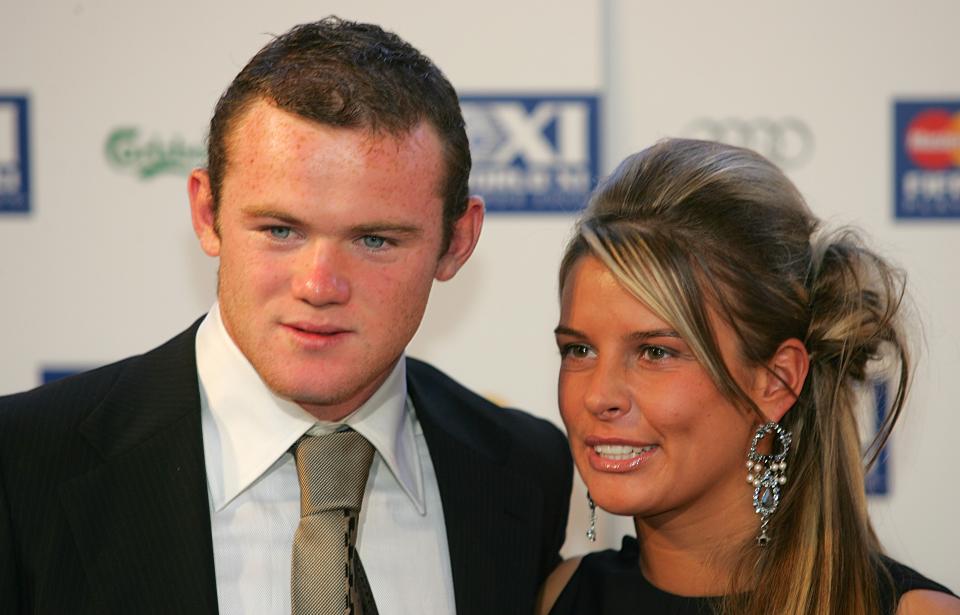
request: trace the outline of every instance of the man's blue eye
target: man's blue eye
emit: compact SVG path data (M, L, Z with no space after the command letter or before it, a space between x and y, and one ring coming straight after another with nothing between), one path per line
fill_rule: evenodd
M385 244L386 240L382 237L371 235L367 235L362 238L362 242L364 246L369 249L378 249L382 248Z
M271 227L269 230L271 237L278 239L285 239L289 238L291 231L290 227Z

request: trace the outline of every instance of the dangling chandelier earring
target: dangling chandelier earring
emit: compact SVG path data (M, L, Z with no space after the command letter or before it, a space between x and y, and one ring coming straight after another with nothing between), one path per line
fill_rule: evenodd
M587 496L590 513L590 521L586 533L586 537L592 542L596 542L596 505L588 491Z
M776 511L779 504L781 488L786 482L786 460L793 435L775 422L768 422L758 428L753 437L746 465L748 469L747 481L754 486L753 500L754 510L761 518L760 532L757 538L757 544L762 547L771 541L767 531L771 515ZM770 432L775 432L779 442L779 451L769 455L757 453L757 445Z

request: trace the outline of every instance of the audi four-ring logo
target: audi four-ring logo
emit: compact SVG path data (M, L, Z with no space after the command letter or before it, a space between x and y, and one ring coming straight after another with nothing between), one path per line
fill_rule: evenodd
M809 126L800 119L792 117L776 119L759 118L749 119L723 118L725 119L700 118L690 123L683 132L690 138L713 140L754 150L763 155L779 166L786 169L798 168L809 161L814 152L814 135Z

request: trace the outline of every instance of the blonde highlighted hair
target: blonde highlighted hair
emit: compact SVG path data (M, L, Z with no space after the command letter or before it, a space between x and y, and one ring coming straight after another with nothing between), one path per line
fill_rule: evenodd
M740 565L732 574L731 591L719 607L724 614L757 615L773 613L794 615L876 613L890 582L880 562L881 549L868 518L863 475L884 444L901 411L907 387L910 361L897 315L904 295L904 275L865 247L853 229L825 233L793 184L771 163L752 151L712 142L668 139L627 158L596 190L564 255L560 270L561 290L574 264L585 255L597 256L616 276L622 285L659 317L674 326L721 391L730 401L759 414L759 410L737 383L722 358L707 314L710 308L734 330L743 361L763 366L783 341L794 337L804 342L810 355L810 373L796 401L780 423L793 433L789 481L770 526L771 543L762 549L752 543L741 545ZM895 374L896 389L883 426L865 455L861 452L857 394L872 376L871 366L886 356Z

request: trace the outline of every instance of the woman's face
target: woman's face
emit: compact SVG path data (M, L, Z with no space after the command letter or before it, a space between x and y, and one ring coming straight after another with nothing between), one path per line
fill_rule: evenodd
M559 377L559 401L574 460L595 502L612 513L648 518L659 516L664 520L689 513L695 516L749 507L751 486L746 483L745 461L756 419L750 411L739 409L723 397L709 376L671 325L661 320L620 285L612 273L596 257L582 257L571 269L563 289L560 322L555 335L562 359ZM716 317L711 320L723 358L742 388L750 394L755 372L740 361L733 331Z

